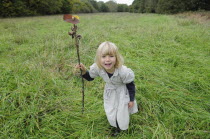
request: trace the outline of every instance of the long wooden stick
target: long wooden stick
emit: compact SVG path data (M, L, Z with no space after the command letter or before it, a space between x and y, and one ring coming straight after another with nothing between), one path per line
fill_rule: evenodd
M77 52L78 63L80 64L81 62L80 61L79 46L79 40L81 39L81 35L77 35L77 27L74 23L74 27L70 29L73 31L68 33L70 34L68 35L72 36L72 39L76 38L75 39L75 44ZM82 113L84 113L84 80L82 76L82 69L80 69L80 73L82 84Z

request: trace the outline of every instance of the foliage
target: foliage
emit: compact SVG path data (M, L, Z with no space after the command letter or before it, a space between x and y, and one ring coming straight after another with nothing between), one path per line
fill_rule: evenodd
M187 15L178 15L174 16L170 15L125 13L110 13L102 14L79 14L81 22L78 25L78 33L82 35L80 46L81 60L88 67L94 62L95 52L99 43L109 40L115 43L118 47L125 60L125 64L135 72L136 97L139 108L139 112L131 116L131 122L128 130L121 133L118 137L123 139L178 138L210 138L210 96L209 92L210 88L210 50L209 46L210 42L209 37L210 29L208 17L205 21L200 22L198 18L187 18ZM81 113L82 108L81 99L81 79L73 68L77 62L76 49L72 40L68 33L71 25L63 21L61 15L53 16L46 16L18 18L0 19L0 105L1 109L0 114L0 138L4 139L11 138L92 138L105 139L110 138L110 128L103 107L103 91L104 83L99 77L91 82L85 82L85 111L83 115Z
M73 1L71 0L63 0L62 2L61 13L68 14L68 13L72 13L73 11Z
M210 2L207 0L134 0L134 1L131 7L130 6L130 10L131 12L146 13L144 12L151 13L175 13L187 11L207 10L210 10Z
M128 12L129 10L128 6L125 4L118 4L117 11L118 12Z
M78 2L73 4L73 7L76 9L72 12L77 13L92 13L94 10L94 8L89 1L85 0L80 0L82 1L78 1Z
M170 13L168 14L187 11L208 10L210 10L210 2L207 0L134 0L131 6L127 7L129 6L125 4L117 4L115 1L111 0L105 3L101 1L98 2L94 0L39 0L2 0L0 4L0 16L3 17L14 17L21 16L44 15L61 14L76 13L85 13L108 12L125 12L148 13Z
M109 7L104 3L102 3L100 7L100 12L109 12Z
M96 11L100 11L98 4L95 0L89 0L89 1L95 9Z
M120 5L113 1L108 1L109 2L106 2L107 7L108 6L110 12L117 12L117 10L118 6Z
M0 16L3 17L13 17L22 16L43 15L61 14L76 13L85 13L106 12L117 12L119 6L122 7L122 6L113 1L109 1L105 3L103 2L97 2L94 0L26 0L2 0L0 4ZM120 12L127 12L128 10L127 5L122 8L121 8Z

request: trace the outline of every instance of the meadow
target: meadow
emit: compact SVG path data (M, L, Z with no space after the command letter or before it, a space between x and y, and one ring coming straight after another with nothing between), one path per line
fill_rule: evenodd
M145 139L158 138L162 139L183 138L187 138L205 139L210 138L210 24L209 19L194 18L190 18L180 15L140 14L129 13L100 13L96 14L79 14L80 22L78 25L78 33L83 36L80 42L80 48L81 62L88 67L94 62L95 52L99 44L104 41L110 41L115 43L118 47L125 60L125 65L129 67L135 72L136 98L139 108L139 112L131 116L131 122L128 131L123 132L117 137L124 139ZM71 24L63 21L62 15L28 17L0 19L0 114L0 138L19 138L31 139L42 138L46 139L69 138L79 138L83 139L94 138L112 138L110 135L111 131L103 108L103 91L104 83L99 77L91 82L85 81L85 107L83 115L82 108L81 79L74 67L77 62L77 57L74 42L68 34L70 30Z

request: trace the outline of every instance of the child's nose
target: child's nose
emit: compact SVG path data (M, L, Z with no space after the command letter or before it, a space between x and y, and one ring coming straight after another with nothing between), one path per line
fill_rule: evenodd
M108 61L111 59L107 56L106 59Z

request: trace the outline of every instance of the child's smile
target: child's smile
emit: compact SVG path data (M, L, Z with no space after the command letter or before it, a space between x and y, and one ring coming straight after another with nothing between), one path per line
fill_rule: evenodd
M115 71L116 57L113 55L102 55L101 60L101 64L102 66L107 72L112 73Z

